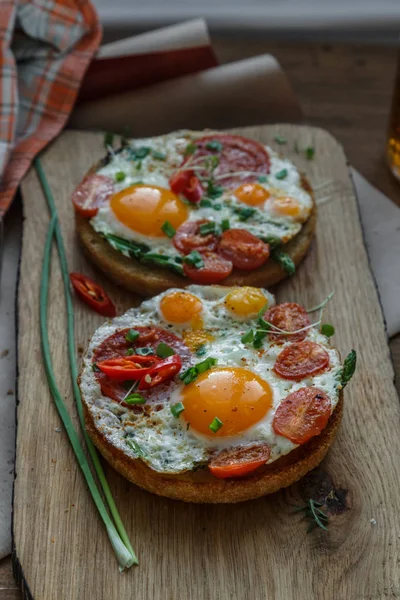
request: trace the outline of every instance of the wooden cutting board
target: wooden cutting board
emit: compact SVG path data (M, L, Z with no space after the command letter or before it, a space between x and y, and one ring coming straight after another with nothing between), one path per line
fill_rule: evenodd
M127 600L229 600L311 600L371 600L400 597L399 547L400 543L400 468L399 401L393 385L393 372L380 304L364 245L356 197L342 148L328 133L316 128L278 125L249 128L238 131L284 150L310 178L320 204L317 238L297 274L277 288L278 300L295 300L309 307L336 290L325 319L336 326L335 342L343 354L356 347L359 356L358 371L345 393L344 420L338 437L322 466L295 486L272 496L236 505L190 505L153 496L132 485L106 465L108 478L141 565L120 575L103 526L97 514L50 397L41 360L38 314L39 279L48 212L35 171L31 170L22 186L25 216L18 307L18 428L13 530L15 571L27 598L38 600ZM56 200L71 270L83 271L104 284L122 312L139 300L112 285L83 258L75 236L71 192L88 168L103 155L102 134L71 132L64 133L43 155L43 165ZM48 319L55 371L62 392L78 425L69 378L64 300L59 268L54 250ZM307 524L291 506L330 495L332 511L328 533L318 529L307 535ZM77 353L81 354L90 335L103 319L76 302ZM315 146L315 159L309 160L294 151L295 142L300 149ZM272 138L278 133L287 137L288 144L278 147Z

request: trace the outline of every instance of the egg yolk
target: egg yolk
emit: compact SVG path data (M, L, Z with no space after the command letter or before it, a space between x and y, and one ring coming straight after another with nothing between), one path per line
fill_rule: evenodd
M202 320L200 315L202 311L203 307L201 300L191 293L183 291L176 291L178 292L173 292L163 297L160 303L160 309L164 317L168 322L176 324L193 323L194 329L202 327Z
M256 183L246 183L237 188L234 192L235 196L239 201L251 206L257 206L262 204L269 198L270 194L264 187Z
M244 286L240 288L235 289L226 296L225 303L226 308L235 316L241 318L246 317L251 318L256 316L263 307L267 308L267 299L260 289L257 288Z
M273 203L274 211L281 215L295 217L299 216L301 208L297 200L291 197L287 196L288 197L280 197L274 198Z
M187 206L171 191L157 186L137 185L133 185L117 193L111 198L110 205L113 212L119 221L132 230L147 236L162 237L166 236L161 227L167 221L176 229L187 220L188 214Z
M185 386L182 394L184 409L182 416L192 429L204 435L221 437L232 436L241 433L261 420L272 406L272 390L267 382L254 373L246 369L238 367L214 368L202 374L193 382ZM216 433L212 433L209 426L215 417L221 420L223 425Z
M203 330L188 329L183 334L183 338L186 345L194 352L200 348L201 346L214 340L214 337L209 333Z

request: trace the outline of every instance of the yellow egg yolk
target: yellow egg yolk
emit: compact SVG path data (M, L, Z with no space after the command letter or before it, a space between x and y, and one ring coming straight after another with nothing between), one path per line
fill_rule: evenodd
M212 369L202 374L193 382L183 388L182 401L184 406L183 417L193 430L205 435L222 437L238 435L261 420L272 406L273 395L269 384L253 372L239 367L225 367ZM215 434L208 427L216 416L224 424Z
M234 194L239 201L251 206L257 206L262 204L269 198L270 194L264 187L256 183L246 183L235 189Z
M274 198L273 203L273 207L275 212L280 215L296 217L300 215L301 208L297 200L294 198L287 196L280 197Z
M170 323L179 324L192 323L194 329L199 328L202 326L201 314L203 307L201 300L191 293L183 291L178 291L167 294L163 297L160 303L160 309L165 319Z
M119 221L132 230L147 236L160 237L165 237L166 235L161 228L167 220L176 230L188 218L188 207L173 192L164 188L156 186L138 185L133 185L117 193L111 198L110 205L113 212Z
M244 286L240 288L236 288L225 297L225 305L227 310L237 317L242 318L246 317L249 318L255 317L263 307L267 308L267 299L260 289L257 288Z
M194 352L200 348L201 346L214 340L214 337L209 333L203 330L190 329L183 332L183 338L186 345Z

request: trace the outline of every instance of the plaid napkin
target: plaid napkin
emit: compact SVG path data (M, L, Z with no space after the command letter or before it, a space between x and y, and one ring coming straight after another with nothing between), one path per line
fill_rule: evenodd
M63 128L75 102L80 84L87 68L101 41L101 30L95 10L88 0L1 0L0 19L0 220L10 204L20 181L28 169L35 155L51 141Z

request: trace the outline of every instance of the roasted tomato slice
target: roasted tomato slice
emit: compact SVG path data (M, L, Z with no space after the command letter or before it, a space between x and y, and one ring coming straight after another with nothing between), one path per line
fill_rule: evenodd
M134 380L135 381L140 380L149 373L150 373L155 366L161 362L158 357L154 356L130 355L132 356L118 357L104 360L104 361L97 362L97 367L111 379L118 381Z
M114 184L112 179L103 175L93 174L85 177L72 194L72 201L76 211L85 218L90 218L96 215L100 206L106 203L109 198L114 192Z
M315 387L306 387L298 390L290 394L279 406L275 414L273 421L273 428L276 433L283 436L296 444L304 444L312 437L320 434L327 424L331 413L331 401L325 392Z
M305 328L311 324L309 317L305 309L300 305L296 303L282 303L270 308L264 315L264 319L276 327L284 331L293 332ZM291 335L287 335L271 331L269 335L270 340L279 343L283 343L288 340L292 342L302 341L307 336L308 330L305 330Z
M190 202L194 204L198 203L202 197L204 192L199 179L195 176L194 171L189 169L187 170L179 171L171 176L169 182L171 190L176 194L181 194Z
M274 369L277 374L285 379L298 380L317 374L326 368L329 364L329 356L325 349L320 345L314 342L305 340L307 341L296 342L286 347L278 356L275 363Z
M178 228L174 237L173 242L176 248L185 255L190 253L192 250L203 251L211 250L212 251L216 249L218 242L218 237L212 233L205 235L201 235L200 230L200 226L210 222L205 219L201 220L195 221L187 221Z
M148 372L141 380L138 387L139 390L146 390L168 381L174 377L180 370L182 366L181 358L177 355L174 355L160 361L151 369Z
M247 475L267 462L270 456L270 449L266 443L258 443L247 446L226 449L221 451L212 458L209 464L209 469L214 476L221 478L241 477Z
M184 272L188 277L197 283L204 284L214 284L226 278L232 271L233 266L231 262L220 256L214 252L209 251L200 253L204 261L204 265L201 269L184 263Z
M218 246L218 253L226 259L232 262L234 267L245 270L253 270L263 265L268 260L270 253L269 245L265 243L245 229L229 229L223 233Z
M90 278L80 273L70 273L70 280L76 292L81 299L94 310L103 316L114 317L116 314L115 306L109 297L101 286L97 284Z

